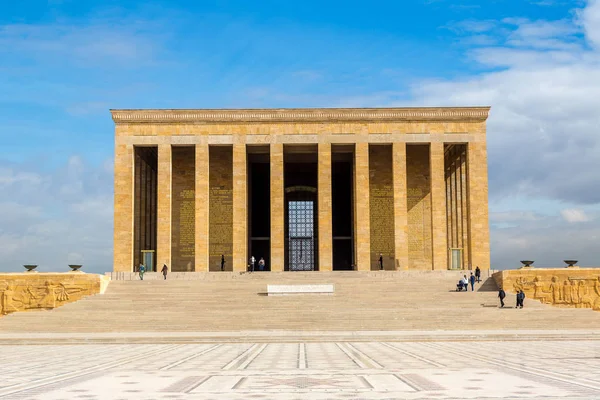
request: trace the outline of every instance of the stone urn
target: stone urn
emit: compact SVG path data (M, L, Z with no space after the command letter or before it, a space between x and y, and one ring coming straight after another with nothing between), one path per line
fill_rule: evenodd
M562 260L567 264L567 268L570 268L577 267L576 264L579 261L577 260Z
M520 261L523 265L522 269L523 268L530 268L534 262L535 261L529 260L521 260L523 261Z
M36 272L38 271L34 271L37 267L39 265L23 265L23 266L27 271L25 272Z
M71 272L83 272L78 270L82 267L82 265L78 265L70 264L69 267L71 268Z

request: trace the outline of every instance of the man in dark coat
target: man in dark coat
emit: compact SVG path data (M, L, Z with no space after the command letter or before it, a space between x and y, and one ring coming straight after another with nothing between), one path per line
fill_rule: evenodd
M517 301L516 308L523 308L523 304L525 296L524 292L521 290L519 290L516 295Z
M477 265L475 272L475 276L477 280L477 282L480 282L481 272L480 268Z
M473 274L474 273L471 273L469 279L469 281L471 285L472 291L474 291L475 277Z
M224 271L224 267L225 263L224 255L222 255L221 258L221 271Z
M383 262L383 258L381 252L380 255L379 260L380 270L383 270L384 269Z
M164 277L164 281L165 280L167 279L168 267L164 264L161 271Z
M501 286L499 289L498 296L500 300L501 306L501 308L503 308L505 304L504 303L504 299L506 296L506 294L502 288Z

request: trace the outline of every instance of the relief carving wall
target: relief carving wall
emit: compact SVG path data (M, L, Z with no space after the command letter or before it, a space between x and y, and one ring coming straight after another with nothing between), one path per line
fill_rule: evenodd
M100 275L77 273L50 274L44 273L18 273L14 274L0 274L0 316L19 311L29 311L39 309L52 309L67 303L76 301L86 296L103 293L110 281L109 277Z
M545 304L551 304L557 306L576 308L591 308L600 312L600 268L589 269L569 268L546 269L530 268L532 269L509 270L495 273L493 277L498 286L503 287L505 291L515 292L522 290L528 298L537 300Z

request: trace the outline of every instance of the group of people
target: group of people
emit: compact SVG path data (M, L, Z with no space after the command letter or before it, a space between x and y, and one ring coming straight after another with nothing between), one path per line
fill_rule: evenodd
M523 308L524 301L525 297L525 293L521 290L517 290L516 297L516 304L515 308ZM500 306L502 309L505 305L504 300L506 298L506 294L504 290L500 286L498 296L500 300L501 305Z
M255 266L256 260L254 256L251 256L249 265L248 266L248 271L250 272L254 272L255 270ZM266 266L264 258L261 257L259 261L258 262L258 270L260 271L264 271Z
M472 271L469 278L465 275L458 281L457 286L457 291L468 291L468 287L470 283L471 286L471 291L474 291L474 286L476 282L481 282L481 271L479 267L477 266L475 270L475 274L474 275Z
M138 268L138 271L140 279L141 280L143 280L144 275L146 271L146 268L141 262ZM167 278L168 268L166 264L164 264L161 270L162 275L163 273L164 280L168 279Z
M252 255L249 261L248 268L249 273L250 272L254 272L255 270L256 258ZM263 257L262 256L258 262L258 269L259 271L263 271L266 269L266 265L265 261ZM222 253L221 260L221 271L225 271L225 263L226 263L224 255Z

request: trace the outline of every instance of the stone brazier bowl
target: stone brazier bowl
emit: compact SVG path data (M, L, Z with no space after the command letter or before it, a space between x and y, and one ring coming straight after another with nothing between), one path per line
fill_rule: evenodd
M564 261L568 266L569 267L574 267L578 261L579 260L564 260Z
M527 260L524 260L520 261L524 266L525 267L530 267L534 262L535 261Z
M23 266L27 271L28 272L32 272L36 269L38 265L23 265Z
M71 268L72 272L79 272L81 271L77 271L83 266L81 265L71 265L70 263L69 267Z

